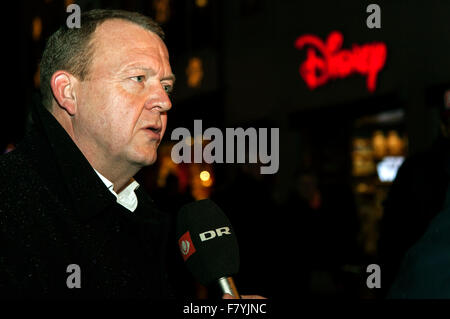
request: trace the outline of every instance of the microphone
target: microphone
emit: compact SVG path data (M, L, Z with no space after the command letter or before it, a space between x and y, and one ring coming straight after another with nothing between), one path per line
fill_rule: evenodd
M238 243L234 231L228 218L218 206L211 199L205 199L185 205L179 210L177 218L176 232L181 253L187 267L194 277L202 284L207 286L215 282L217 282L223 292L231 295L236 298L240 298L232 277L238 273L240 260Z

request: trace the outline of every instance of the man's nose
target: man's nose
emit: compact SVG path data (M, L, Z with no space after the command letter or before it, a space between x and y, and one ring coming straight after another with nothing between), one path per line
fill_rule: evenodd
M167 93L162 86L158 87L156 86L152 88L151 87L150 92L145 104L145 107L150 110L156 110L160 112L161 113L166 112L171 109L172 105L171 101Z

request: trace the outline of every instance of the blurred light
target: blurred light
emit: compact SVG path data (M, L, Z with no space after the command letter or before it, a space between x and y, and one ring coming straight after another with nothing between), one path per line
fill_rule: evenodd
M202 181L202 186L206 187L210 187L212 184L212 179L208 179L207 181Z
M155 20L159 23L165 23L169 20L170 16L170 11L169 0L153 0L153 7L155 11Z
M208 0L196 0L195 3L197 7L201 7L201 8L206 6L208 4Z
M40 17L35 17L32 22L32 37L34 41L38 41L40 38L42 31L42 21Z
M370 187L367 184L363 183L359 183L356 187L356 192L359 193L366 193L370 191Z
M39 88L40 86L40 67L38 66L33 78L35 88Z
M207 171L202 171L200 174L200 179L204 182L208 181L209 179L210 181L210 173Z
M188 86L194 88L200 87L204 75L202 61L199 57L193 57L189 59L188 65L186 69L187 83Z
M396 179L395 178L398 170L402 164L404 160L404 156L385 156L382 161L378 163L377 168L378 178L379 176L380 181L385 182L391 182Z
M382 158L386 155L387 147L386 139L382 131L378 130L373 133L372 138L372 143L375 157L378 159Z
M403 148L403 144L404 144L402 140L398 134L395 130L392 130L388 132L388 134L387 139L386 139L388 151L390 155L402 155Z
M191 193L193 197L197 200L205 199L210 197L211 191L210 187L212 184L212 175L208 180L204 181L200 178L199 179L200 175L203 171L207 171L207 167L201 165L195 164L191 164L187 167L189 167L190 177L191 175L190 181Z
M74 0L65 0L65 6L67 7L75 2Z

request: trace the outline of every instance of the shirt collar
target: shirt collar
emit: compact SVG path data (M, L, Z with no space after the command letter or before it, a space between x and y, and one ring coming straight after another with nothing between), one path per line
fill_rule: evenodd
M140 186L138 182L132 178L131 182L118 194L114 190L114 184L96 170L94 170L108 189L116 198L118 203L129 210L129 211L134 212L138 204L138 200L136 195L135 190Z
M100 178L105 185L111 192L111 189L114 193L115 195L114 189L113 191L114 184L105 177L95 169L94 170Z

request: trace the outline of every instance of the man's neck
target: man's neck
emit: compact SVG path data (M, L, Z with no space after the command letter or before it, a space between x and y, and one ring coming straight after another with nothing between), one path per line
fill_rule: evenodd
M56 119L65 130L92 167L114 184L114 192L119 193L133 181L133 177L140 169L140 167L135 167L118 162L112 162L110 158L104 158L99 154L102 154L101 150L95 149L95 146L86 146L76 138L71 121L57 112L51 112Z
M118 194L130 184L134 181L133 175L124 175L123 177L119 177L114 179L112 179L108 177L99 171L100 173L113 183L114 187L113 190Z
M114 164L112 163L107 163L107 165L105 161L99 161L97 157L89 159L89 155L85 155L85 156L93 168L110 181L114 186L114 191L118 194L131 183L134 181L133 176L139 171L139 167L134 169L131 166L127 169L120 168L124 166L119 163ZM80 147L80 150L84 153Z

